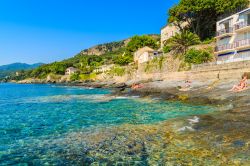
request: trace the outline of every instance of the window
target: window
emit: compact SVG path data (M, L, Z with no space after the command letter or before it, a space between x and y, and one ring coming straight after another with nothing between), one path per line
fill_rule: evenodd
M225 22L227 23L224 23L224 27L226 31L226 33L229 29L229 22Z
M250 32L245 32L244 35L243 39L249 39L250 37Z
M247 25L250 25L250 14L247 14Z
M232 19L230 19L225 21L224 21L219 24L220 30L226 29L224 30L229 30L229 29L232 25Z

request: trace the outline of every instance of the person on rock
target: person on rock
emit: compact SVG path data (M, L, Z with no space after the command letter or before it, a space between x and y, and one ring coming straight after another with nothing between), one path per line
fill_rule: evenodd
M247 82L247 78L248 79L246 75L243 75L242 79L238 85L234 85L232 89L228 90L234 92L238 92L246 90L248 86Z

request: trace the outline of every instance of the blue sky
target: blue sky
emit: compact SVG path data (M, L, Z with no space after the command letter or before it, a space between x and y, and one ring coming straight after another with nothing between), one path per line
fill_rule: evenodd
M0 65L16 62L33 63L40 62L47 63L64 59L72 56L84 49L97 44L124 39L135 35L160 33L160 28L166 24L167 16L167 10L179 0L88 0L4 0L0 0Z

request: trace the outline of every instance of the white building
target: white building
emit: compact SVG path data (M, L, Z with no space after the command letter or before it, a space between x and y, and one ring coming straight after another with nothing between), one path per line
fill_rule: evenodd
M66 69L65 74L66 75L71 75L79 71L77 70L79 69L77 69L73 67L70 67Z
M164 42L173 36L177 33L180 33L180 29L176 26L172 24L168 24L162 28L161 31L161 48L163 48L164 44Z
M219 64L224 63L235 62L239 61L250 60L250 8L245 9L239 12L221 20L217 22L217 32L216 37L217 41L216 46L215 53L217 57L217 63Z
M155 50L151 48L146 46L147 47L144 47L138 50L134 53L134 62L140 64L150 61L154 58L161 55L161 52Z

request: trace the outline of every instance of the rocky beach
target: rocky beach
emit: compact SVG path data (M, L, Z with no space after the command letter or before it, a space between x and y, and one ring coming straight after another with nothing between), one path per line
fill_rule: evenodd
M129 161L129 154L138 154L138 160L144 158L148 165L161 164L167 163L170 165L223 165L249 165L250 159L250 138L250 134L249 90L237 93L228 91L239 81L235 79L233 80L215 80L193 81L191 90L184 92L177 88L184 85L183 81L165 81L143 82L143 88L135 90L127 89L125 84L116 85L116 89L115 94L125 96L138 96L146 99L168 101L179 101L193 105L212 105L217 107L217 111L203 115L191 116L185 119L181 118L164 122L151 126L144 125L140 126L134 126L126 125L116 129L111 129L114 134L102 139L101 141L106 140L104 144L97 153L108 158L115 158L117 149L122 148L126 149L126 153L122 155ZM92 145L99 146L100 140L96 140ZM98 87L111 87L103 83ZM98 83L91 86L97 87ZM142 161L141 165L146 165ZM111 150L112 153L106 152Z

